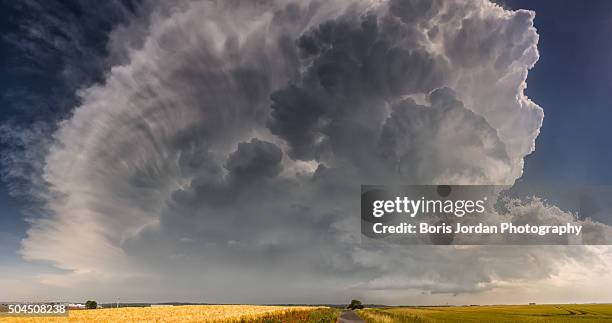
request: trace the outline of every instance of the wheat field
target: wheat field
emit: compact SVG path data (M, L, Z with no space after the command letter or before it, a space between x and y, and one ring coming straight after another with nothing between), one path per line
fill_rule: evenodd
M513 305L479 306L435 307L396 307L358 310L357 314L368 323L403 323L407 322L424 323L487 322L493 323L498 322L508 323L513 322L544 323L551 322L577 322L581 323L604 322L612 322L612 304L564 304L552 305Z
M101 322L212 322L226 322L230 323L239 322L334 322L338 311L324 307L269 306L241 305L187 305L185 306L150 307L132 307L89 310L74 310L69 312L69 317L10 317L0 318L0 323L11 322L19 323L32 322Z

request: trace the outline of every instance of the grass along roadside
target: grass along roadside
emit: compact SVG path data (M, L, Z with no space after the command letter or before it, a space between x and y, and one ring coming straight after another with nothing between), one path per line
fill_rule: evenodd
M361 310L356 310L357 315L361 317L366 323L396 323L394 322L402 323L406 322L415 323L428 322L428 321L413 314L408 313L402 314L388 312L384 309L363 309Z
M283 323L289 322L320 323L335 323L340 312L338 309L330 308L320 308L309 311L294 311L279 314L273 313L260 318L242 321L239 322L250 323Z

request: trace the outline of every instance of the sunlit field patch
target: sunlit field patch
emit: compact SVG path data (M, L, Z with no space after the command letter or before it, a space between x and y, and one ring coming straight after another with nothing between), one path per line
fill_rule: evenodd
M448 323L459 322L579 322L583 323L612 321L612 304L586 304L580 305L573 304L569 305L516 305L482 306L440 307L403 307L357 310L358 315L368 323L409 322L427 323L432 322Z
M16 318L0 318L0 322L123 322L227 322L231 323L248 322L262 323L293 322L335 322L338 312L337 310L325 307L268 306L240 305L190 305L186 306L150 307L132 307L91 310L77 310L71 311L69 317Z

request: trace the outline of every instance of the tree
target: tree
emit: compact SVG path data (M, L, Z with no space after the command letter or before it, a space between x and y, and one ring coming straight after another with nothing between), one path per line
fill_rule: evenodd
M346 307L351 310L358 309L363 309L364 307L361 302L362 301L356 300L351 300L351 303Z
M97 307L97 302L93 300L88 300L87 302L86 300L85 307L88 309L96 309Z

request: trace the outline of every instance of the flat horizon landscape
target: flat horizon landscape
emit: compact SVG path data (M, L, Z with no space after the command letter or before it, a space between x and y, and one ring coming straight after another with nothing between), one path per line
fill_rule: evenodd
M284 306L262 305L170 305L166 306L146 306L94 309L71 310L68 317L4 317L0 315L0 322L32 322L116 322L120 321L141 322L211 322L273 323L294 322L314 323L345 322L341 319L346 311L336 306ZM612 304L536 304L534 305L476 305L454 306L386 306L374 307L366 306L362 309L352 311L364 322L370 323L405 322L431 323L484 322L581 322L585 323L612 321Z

